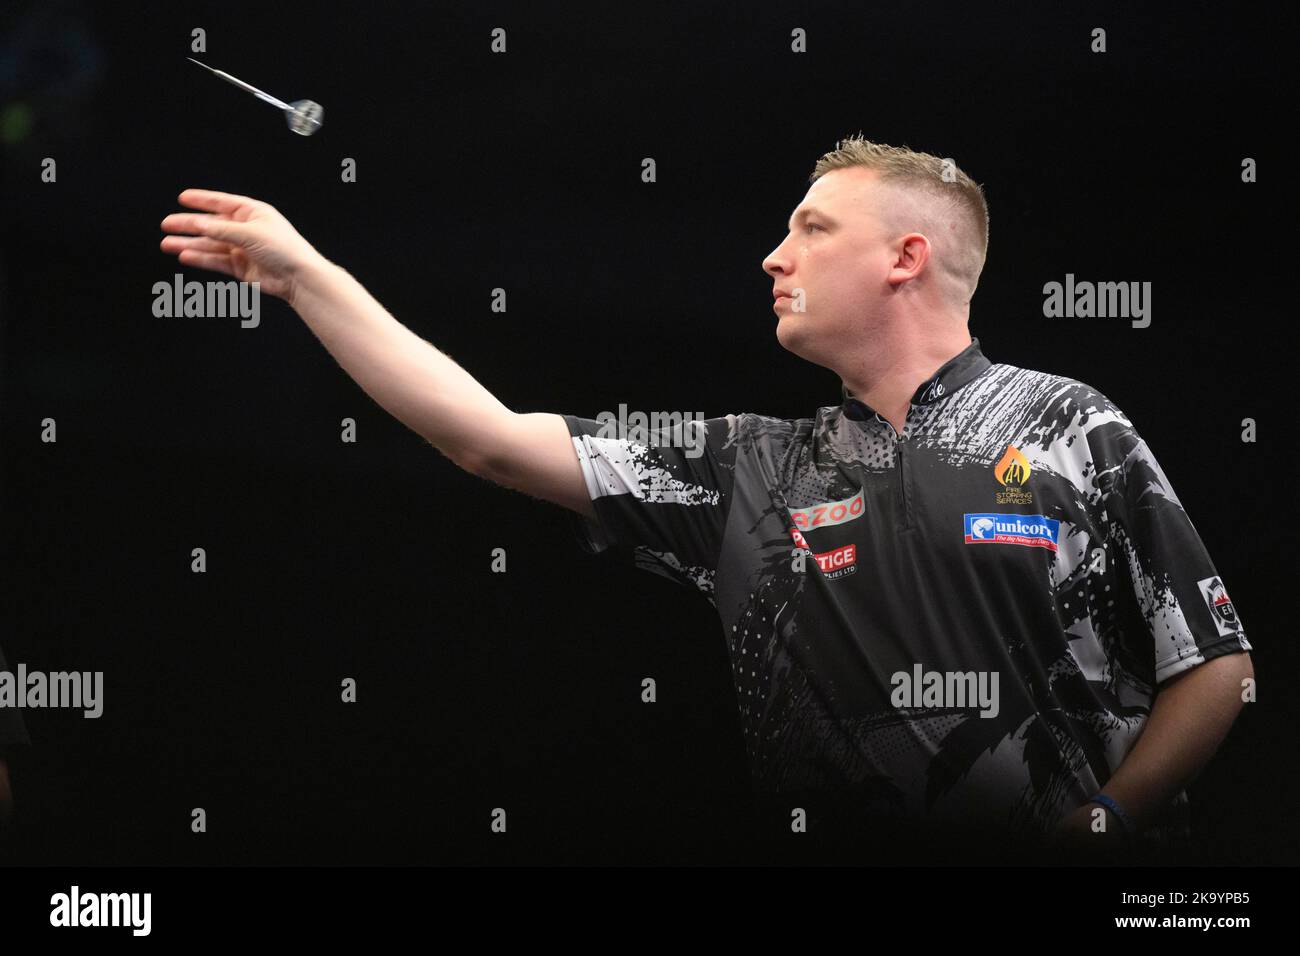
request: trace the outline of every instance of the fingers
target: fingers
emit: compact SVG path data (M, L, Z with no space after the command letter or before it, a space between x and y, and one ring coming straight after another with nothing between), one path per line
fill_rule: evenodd
M181 204L188 207L228 215L242 206L256 204L257 200L244 196L209 190L190 188L181 192L178 198Z
M179 254L178 259L182 264L223 273L238 278L235 272L231 255L199 251L192 249L184 249Z
M187 249L229 255L234 247L230 244L203 237L173 236L166 236L161 241L160 246L163 252L178 253Z
M248 224L235 222L215 215L194 213L172 213L162 220L161 227L165 232L193 234L239 245L251 240L252 232Z

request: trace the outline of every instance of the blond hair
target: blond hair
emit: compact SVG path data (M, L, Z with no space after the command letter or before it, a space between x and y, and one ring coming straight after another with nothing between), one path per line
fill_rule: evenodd
M966 303L974 293L987 256L989 229L989 214L982 187L952 162L924 152L872 142L858 134L838 141L835 149L823 155L816 163L810 183L835 170L861 166L877 172L881 181L901 193L903 210L892 224L903 230L917 229L926 235L935 251L936 259L943 270L963 285Z

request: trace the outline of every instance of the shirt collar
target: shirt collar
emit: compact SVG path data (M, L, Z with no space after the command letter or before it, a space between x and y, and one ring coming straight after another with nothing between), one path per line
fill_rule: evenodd
M911 405L929 405L941 400L979 376L991 366L991 361L983 355L977 338L972 337L970 344L962 351L947 361L928 379L919 385L911 399ZM853 396L846 386L842 385L843 407L847 416L856 419L868 418L878 414L870 406Z

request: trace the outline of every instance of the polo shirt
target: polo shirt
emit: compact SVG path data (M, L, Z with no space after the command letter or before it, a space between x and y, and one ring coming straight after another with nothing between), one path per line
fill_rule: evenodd
M1159 685L1211 659L1252 649L1222 579L1151 450L1122 411L1097 389L1067 377L990 362L975 339L915 390L902 432L845 389L842 402L796 421L743 412L620 436L609 421L564 415L597 518L571 514L572 528L585 552L614 554L702 593L721 620L755 790L768 793L838 790L872 818L928 820L1041 834L1100 791L1141 734ZM1185 844L1187 796L1183 791L1143 838Z

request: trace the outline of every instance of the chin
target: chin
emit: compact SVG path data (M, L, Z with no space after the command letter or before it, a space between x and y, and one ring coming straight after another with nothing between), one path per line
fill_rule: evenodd
M808 331L803 321L787 314L780 317L776 329L776 336L782 347L794 354L802 357L810 344Z
M810 363L827 368L832 368L835 351L833 342L827 344L821 340L823 336L819 336L803 322L782 316L775 332L779 343L788 352Z

